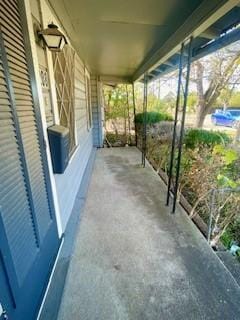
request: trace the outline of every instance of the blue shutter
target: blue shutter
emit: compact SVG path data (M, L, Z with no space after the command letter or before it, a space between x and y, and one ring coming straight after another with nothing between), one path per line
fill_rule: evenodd
M50 222L51 218L46 187L46 183L43 172L42 156L41 155L34 108L26 59L22 31L19 14L17 10L14 6L10 9L9 3L3 3L3 9L5 9L5 13L2 17L2 24L6 29L14 26L15 30L14 34L9 34L3 30L3 38L9 67L9 71L13 89L16 110L21 132L25 156L27 160L27 166L32 189L32 194L35 210L37 213L37 220L39 228L40 240L44 238ZM15 35L19 39L19 43L14 40Z
M31 63L26 54L26 41L23 36L23 24L19 6L24 1L12 0L0 0L0 129L0 287L5 289L0 291L0 301L8 313L9 318L14 320L29 319L34 319L45 286L55 257L59 242L53 206L46 161L46 154L43 144L43 137L39 120L39 111L33 96L32 89L34 79L30 79L29 67Z
M0 212L5 228L12 255L13 260L20 283L21 282L35 258L37 251L37 243L35 227L33 221L32 213L30 209L29 198L26 187L26 183L24 176L23 167L20 158L20 151L16 135L16 133L10 101L6 85L6 80L3 71L2 61L0 59L0 142L0 199L1 207ZM26 255L29 259L25 259ZM24 226L30 226L27 228Z

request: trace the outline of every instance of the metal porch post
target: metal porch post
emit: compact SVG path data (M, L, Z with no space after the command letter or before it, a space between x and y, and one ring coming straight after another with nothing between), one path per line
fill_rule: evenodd
M185 84L183 102L183 107L181 123L180 135L179 139L178 148L178 153L176 169L176 176L174 190L174 197L173 202L172 213L175 213L177 198L178 194L178 190L180 173L181 162L182 150L184 133L185 123L188 94L189 80L191 64L192 52L192 37L191 37L188 45L187 62L187 66L186 64L187 70ZM181 52L182 56L183 52Z
M174 122L173 133L171 149L170 166L168 176L168 183L167 198L166 205L168 206L169 204L171 189L172 180L173 168L174 159L175 149L176 136L177 128L178 117L180 101L181 87L182 72L183 66L183 59L184 43L182 43L181 50L181 52L179 60L179 74L178 81L177 96L175 112L175 117Z
M135 90L134 81L132 84L132 91L133 103L134 119L135 136L135 143L137 147L138 138L137 140L137 131L136 120L135 122L136 118L136 111L135 96Z
M147 73L145 73L144 76L144 92L143 109L143 122L142 139L142 165L145 169L146 152L147 142L147 92L148 82Z

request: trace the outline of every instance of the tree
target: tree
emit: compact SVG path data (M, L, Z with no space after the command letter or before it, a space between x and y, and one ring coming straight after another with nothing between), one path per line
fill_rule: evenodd
M119 138L120 134L125 137L126 143L131 144L131 124L133 121L133 99L132 86L130 90L128 85L119 84L113 87L107 86L104 87L104 99L106 126L106 130L108 130L108 124L110 124L114 131L117 139Z
M174 92L173 91L169 91L168 93L163 99L164 110L171 113L174 112L176 105L176 96Z
M192 68L192 72L191 79L196 85L198 99L197 108L197 112L196 127L202 127L206 116L212 109L217 100L223 91L229 88L228 93L233 91L234 86L239 82L240 76L239 68L240 66L240 49L239 45L233 49L227 49L221 50L212 55L197 61L193 63ZM230 96L227 98L230 99Z
M196 107L198 100L197 93L192 91L193 92L189 92L188 96L187 111L187 112L191 113L196 112Z
M235 108L240 108L240 92L234 91L231 96L229 103L229 106Z

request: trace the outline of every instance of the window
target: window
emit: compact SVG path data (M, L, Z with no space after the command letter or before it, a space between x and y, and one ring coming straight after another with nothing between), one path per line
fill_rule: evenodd
M85 78L86 102L87 120L87 125L88 131L92 126L92 116L91 99L91 89L90 76L87 70L85 68Z
M53 63L55 82L56 86L57 102L59 114L60 124L61 125L69 128L70 136L70 154L72 154L74 150L76 145L75 138L75 125L74 102L74 70L75 66L74 63L75 53L73 49L69 46L65 46L61 52L53 52Z

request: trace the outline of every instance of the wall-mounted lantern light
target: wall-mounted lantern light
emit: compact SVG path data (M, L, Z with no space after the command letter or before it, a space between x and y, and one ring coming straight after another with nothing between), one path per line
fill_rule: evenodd
M44 43L48 48L50 51L54 51L57 52L62 50L65 44L67 44L67 42L66 38L63 34L63 33L59 31L57 26L54 24L52 23L48 25L48 28L47 28L42 31L38 32L38 34L42 39Z

